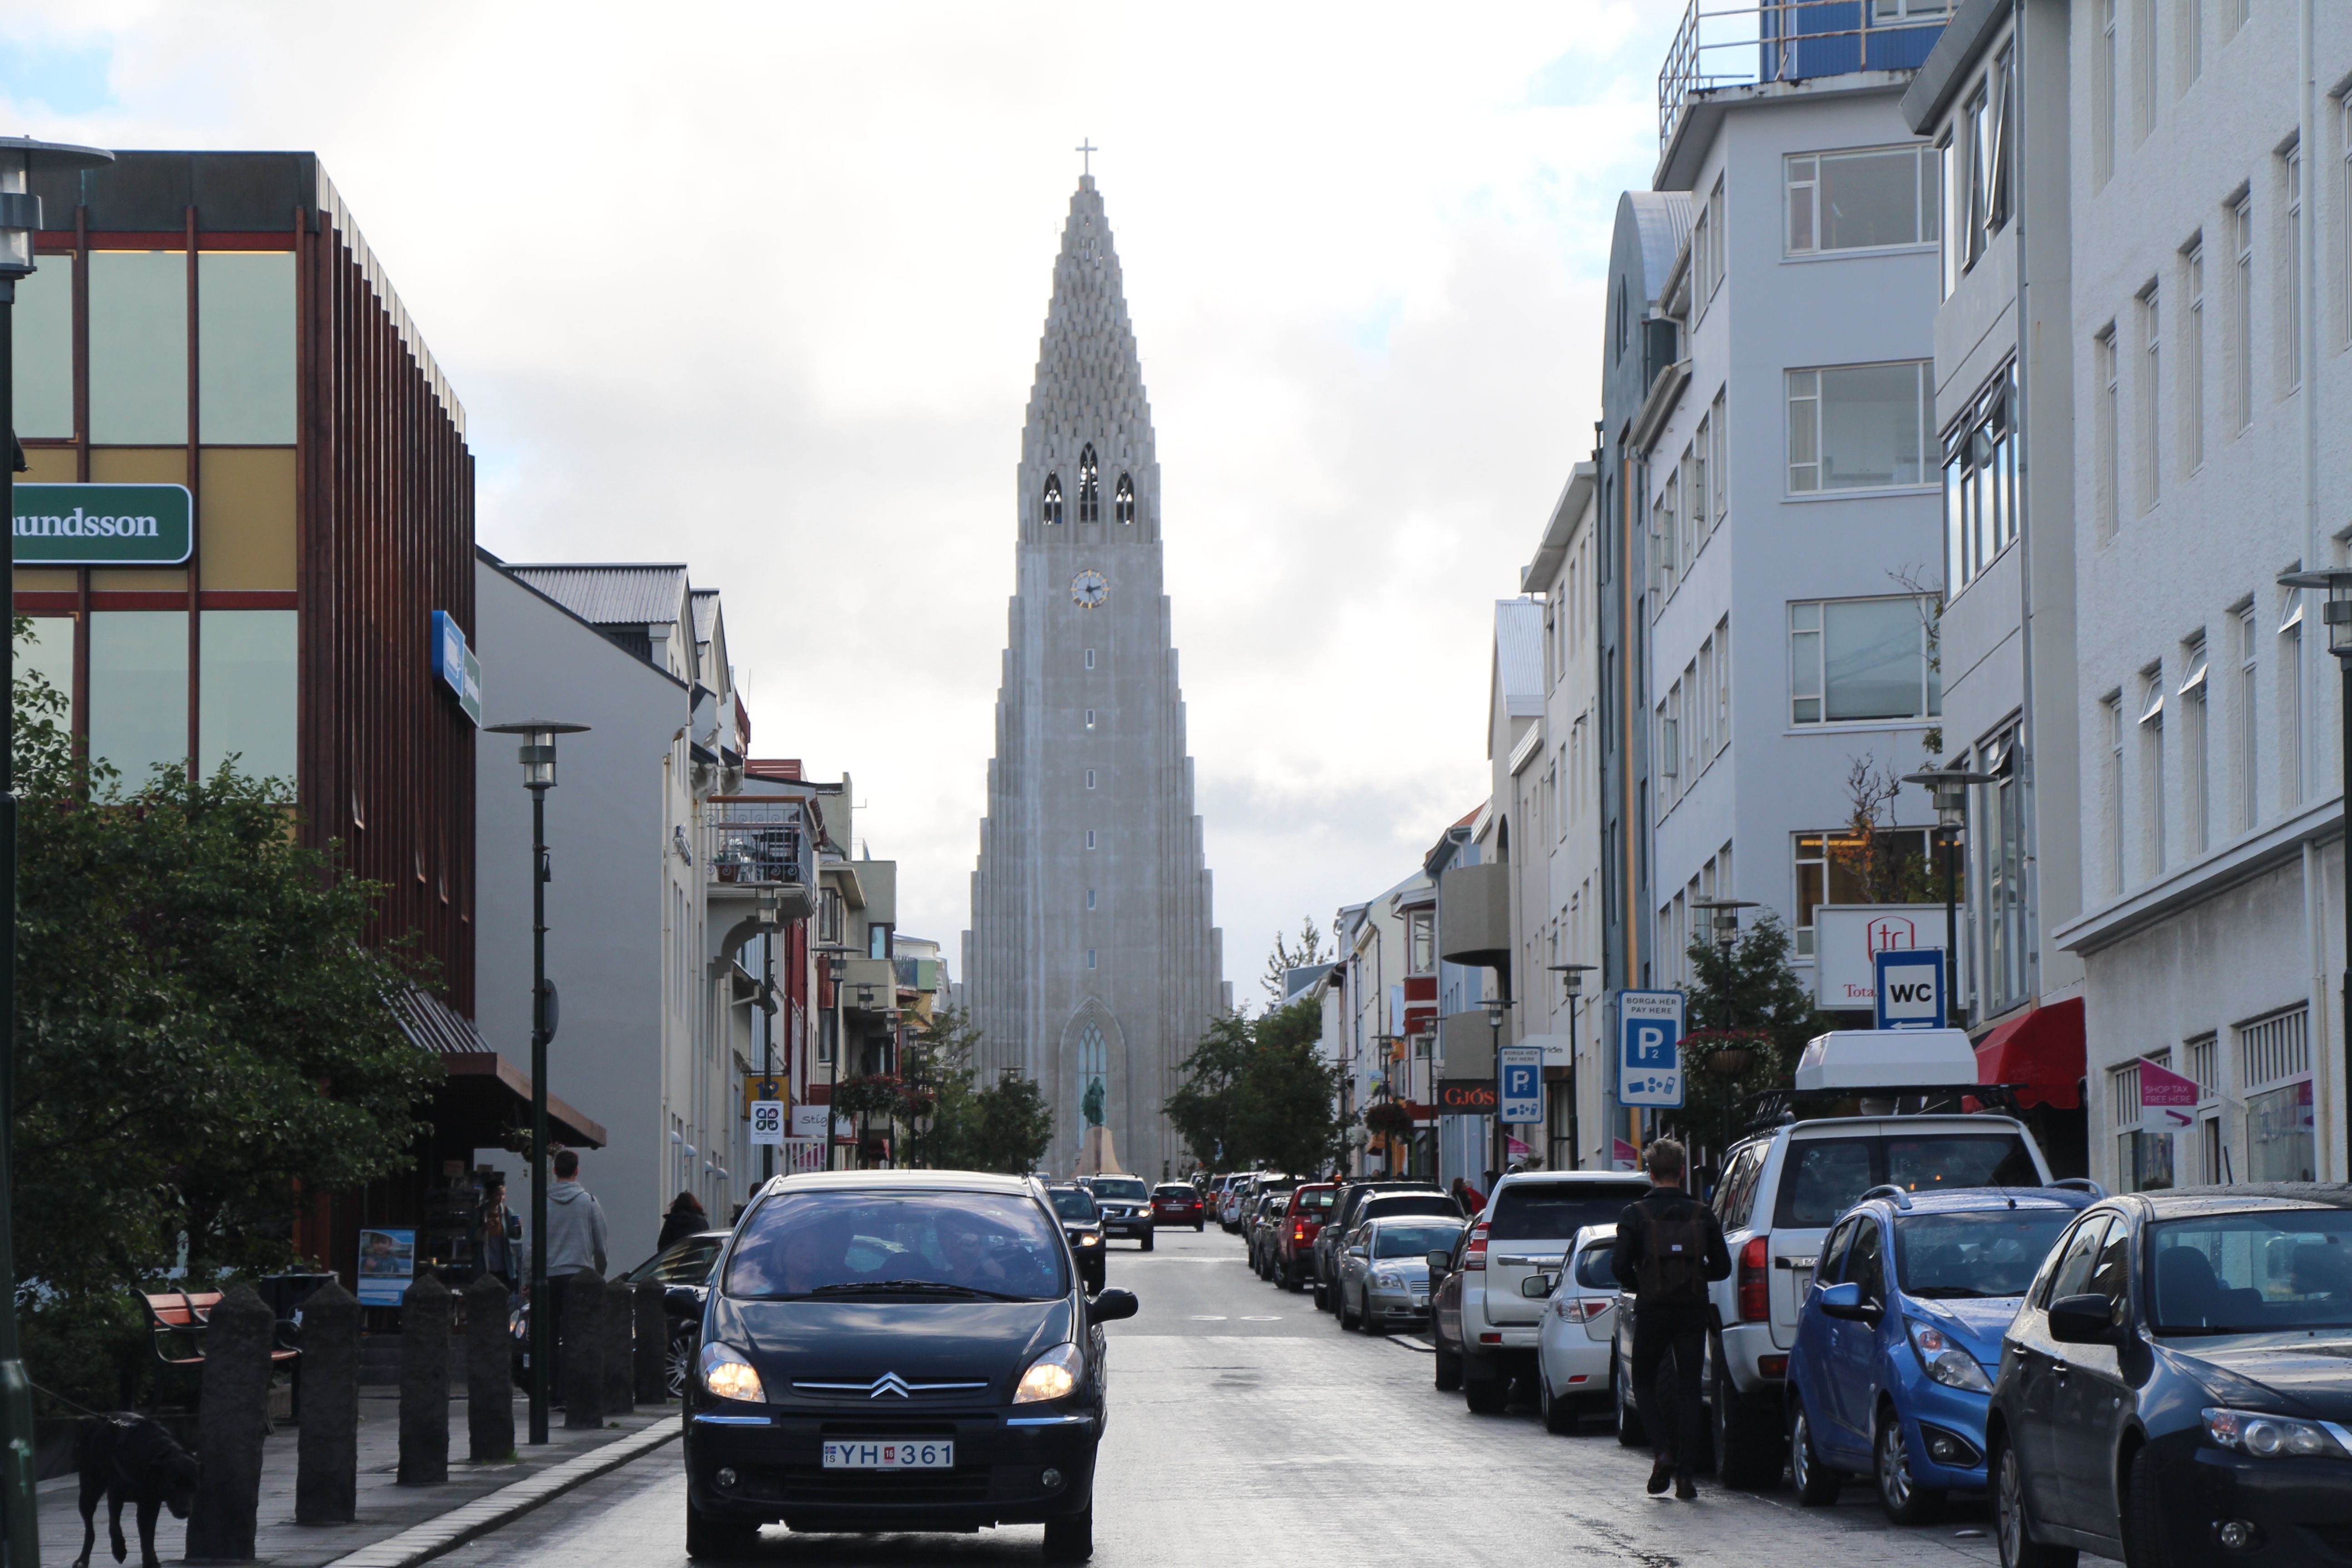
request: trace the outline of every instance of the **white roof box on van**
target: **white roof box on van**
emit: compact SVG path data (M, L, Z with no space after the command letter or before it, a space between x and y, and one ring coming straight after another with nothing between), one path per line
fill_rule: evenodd
M1955 1028L1898 1030L1839 1030L1820 1035L1808 1042L1794 1073L1794 1087L1799 1091L1949 1086L1979 1082L1979 1065L1966 1031Z

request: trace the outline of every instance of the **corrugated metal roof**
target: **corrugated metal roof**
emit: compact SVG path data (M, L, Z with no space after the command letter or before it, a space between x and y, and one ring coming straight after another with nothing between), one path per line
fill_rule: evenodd
M694 617L694 635L698 644L711 641L713 623L717 613L719 590L714 589L691 590L691 596Z
M1496 601L1495 641L1496 679L1507 716L1539 716L1543 710L1542 604L1530 599L1510 599Z
M1687 241L1694 219L1693 204L1688 192L1628 191L1624 198L1633 214L1643 257L1643 287L1652 291L1646 302L1654 306L1659 302L1655 291L1664 285L1677 255Z
M508 563L506 570L594 626L640 626L660 623L675 624L686 608L688 569L684 564L649 563Z
M473 1022L420 987L411 985L406 991L389 999L393 1012L412 1044L427 1054L443 1055L478 1052L487 1049Z

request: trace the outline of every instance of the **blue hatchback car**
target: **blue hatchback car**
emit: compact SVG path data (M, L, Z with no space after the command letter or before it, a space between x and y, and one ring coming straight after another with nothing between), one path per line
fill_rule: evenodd
M1887 1185L1870 1190L1832 1227L1822 1248L1801 1313L1787 1379L1792 1479L1803 1505L1827 1506L1850 1478L1871 1476L1889 1519L1907 1526L1933 1519L1948 1491L1983 1491L1987 1483L1984 1451L1988 1402L2006 1329L2046 1255L2075 1214L2103 1194L2084 1182L2053 1187L1961 1189L1916 1194Z

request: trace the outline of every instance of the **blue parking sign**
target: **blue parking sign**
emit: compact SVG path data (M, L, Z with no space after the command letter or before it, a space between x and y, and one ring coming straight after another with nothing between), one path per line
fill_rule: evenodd
M1541 1047L1514 1045L1501 1047L1498 1056L1497 1119L1507 1124L1539 1124L1545 1120Z
M1628 990L1618 993L1619 1052L1618 1056L1619 1101L1629 1106L1679 1108L1685 1101L1680 1044L1684 1031L1685 994L1675 990Z

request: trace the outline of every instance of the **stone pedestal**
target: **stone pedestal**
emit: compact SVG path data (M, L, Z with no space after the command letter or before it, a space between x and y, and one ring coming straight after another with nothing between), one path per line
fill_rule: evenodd
M625 1279L615 1279L605 1286L605 1342L604 1394L604 1412L607 1417L630 1412L635 1403L635 1287Z
M477 1464L500 1461L515 1449L509 1322L510 1296L502 1280L486 1273L469 1284L465 1292L467 1345L467 1355L469 1459Z
M1110 1129L1103 1125L1092 1125L1085 1129L1076 1174L1087 1176L1111 1173L1123 1173Z
M661 1405L670 1398L667 1384L667 1346L671 1328L664 1301L666 1287L656 1281L644 1281L633 1286L635 1326L634 1359L636 1404Z
M212 1312L205 1336L196 1447L203 1469L185 1534L185 1556L192 1561L242 1562L255 1558L256 1530L275 1316L250 1286L239 1285L228 1291Z
M307 1525L347 1524L355 1521L360 1309L355 1299L331 1278L302 1303L301 1420L299 1428L295 1522Z
M607 1339L604 1283L602 1275L593 1268L584 1268L566 1278L562 1293L559 1327L562 1342L557 1361L567 1429L591 1429L604 1426L604 1346Z
M448 1480L448 1419L452 1295L429 1269L409 1286L402 1297L402 1349L397 1483L401 1485L439 1485Z

